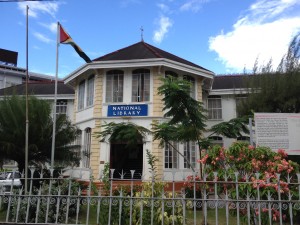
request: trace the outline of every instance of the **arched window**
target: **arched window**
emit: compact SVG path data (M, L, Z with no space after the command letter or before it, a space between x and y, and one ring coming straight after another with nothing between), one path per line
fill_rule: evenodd
M124 72L121 70L111 70L106 73L106 94L105 101L108 102L123 102L123 88L124 76Z
M90 167L90 163L91 149L91 130L92 132L91 128L86 128L85 131L83 151L82 153L83 153L82 157L83 167L88 168Z
M76 153L75 153L78 158L80 158L80 153L82 150L82 132L81 130L77 130L76 134L77 132L76 138L74 142L74 144L79 146L78 150L76 150Z
M184 74L183 79L189 81L191 84L190 92L190 96L195 99L196 97L196 91L195 78L191 76L187 75L185 75Z
M136 69L138 70L134 70L132 74L132 102L140 102L149 101L150 99L150 70L148 69Z
M210 137L209 138L210 142L211 140L212 146L218 145L221 146L223 146L223 138L218 136L212 136Z
M245 142L250 143L250 137L246 136L239 136L241 137L237 137L237 141Z

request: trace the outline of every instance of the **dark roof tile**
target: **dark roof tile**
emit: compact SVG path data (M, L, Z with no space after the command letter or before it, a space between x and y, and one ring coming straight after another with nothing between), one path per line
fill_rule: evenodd
M235 89L246 88L246 79L250 77L248 76L252 76L254 75L250 75L244 74L246 75L219 75L215 76L213 81L212 90L225 89Z
M184 64L191 66L211 72L211 71L208 70L198 65L179 57L163 50L153 46L145 42L141 41L142 42L139 42L124 48L118 50L95 59L92 61L101 61L122 60L126 60L143 59L164 58Z
M38 82L28 83L28 94L31 95L54 95L55 89L55 83L54 81L52 82ZM2 89L0 89L0 96L9 95L14 95L12 94L19 95L25 95L26 93L26 84L22 84L18 85ZM67 85L62 82L58 82L57 89L57 93L58 95L69 94L74 94L74 90L71 86Z

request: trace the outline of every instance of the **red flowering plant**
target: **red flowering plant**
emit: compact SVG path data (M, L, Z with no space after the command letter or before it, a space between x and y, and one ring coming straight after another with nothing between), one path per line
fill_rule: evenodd
M291 210L286 207L289 200L299 200L299 181L300 177L298 164L287 159L287 155L285 151L281 149L276 152L267 147L254 147L242 142L236 142L227 149L217 146L208 149L199 162L203 168L205 178L206 182L199 181L197 188L200 190L206 190L206 193L217 187L217 192L220 197L226 194L229 199L238 201L232 201L233 208L232 212L237 213L236 206L240 200L251 200L250 213L250 218L247 212L247 208L240 207L238 214L248 222L249 218L252 224L256 224L259 217L263 224L267 224L271 220L276 221L280 219L288 219L294 216L297 212L293 206ZM260 203L254 202L259 199ZM276 203L276 200L282 201ZM217 186L215 181L218 181ZM282 210L280 213L280 206ZM291 211L293 215L290 215Z

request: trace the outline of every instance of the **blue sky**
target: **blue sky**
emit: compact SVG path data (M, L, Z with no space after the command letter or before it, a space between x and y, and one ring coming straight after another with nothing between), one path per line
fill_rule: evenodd
M55 75L56 49L56 25L58 21L90 58L93 59L141 41L141 26L144 30L143 35L144 41L148 43L206 68L218 74L242 73L244 69L251 70L257 57L260 64L266 64L272 57L274 68L278 65L281 58L286 52L289 43L294 35L300 31L300 0L294 0L139 0L71 0L32 2L6 2L2 0L0 4L0 22L1 26L0 47L6 49L19 52L18 66L25 68L26 64L25 52L26 46L26 5L29 5L29 71L51 75ZM59 45L59 76L64 77L85 63L69 45Z

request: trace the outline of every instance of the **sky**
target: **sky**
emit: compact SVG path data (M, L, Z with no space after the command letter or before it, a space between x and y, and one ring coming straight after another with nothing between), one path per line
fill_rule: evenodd
M271 60L275 69L286 52L289 44L294 36L300 31L300 0L294 0L74 0L42 1L22 1L0 0L0 23L1 27L0 40L0 48L18 52L18 67L26 68L26 6L29 6L28 19L28 71L55 76L56 65L57 22L59 21L75 42L92 60L104 55L139 42L143 39L147 43L197 64L219 75L233 74L246 72L251 72L256 60L259 66L265 65ZM58 56L58 77L64 78L86 62L76 54L71 46L60 44Z

